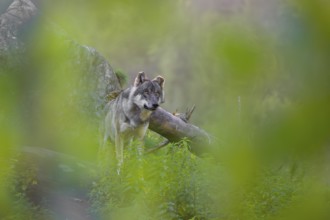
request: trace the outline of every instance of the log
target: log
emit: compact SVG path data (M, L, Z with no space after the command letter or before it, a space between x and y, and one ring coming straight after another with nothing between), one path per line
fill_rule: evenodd
M196 144L210 144L210 137L205 131L194 125L186 122L172 114L161 108L158 108L151 116L150 122L149 129L157 133L166 138L171 142L176 142L182 140L183 138L187 138L190 140L194 147L192 150L195 152L199 152Z
M48 25L47 30L51 29L53 35L62 42L67 51L67 60L60 65L69 69L68 74L71 69L79 70L81 75L80 81L72 84L81 88L74 99L79 100L73 104L81 106L83 115L86 112L94 116L95 121L103 120L104 110L103 108L107 102L107 94L121 89L120 83L109 62L98 52L94 48L80 45L55 27L51 28ZM20 39L18 35L19 30L27 23L31 21L37 15L38 9L32 0L14 0L5 13L0 16L0 65L7 66L14 62L15 66L20 65L24 65L24 59L26 59L24 47L24 39ZM187 138L191 141L192 151L198 154L206 149L210 141L209 135L205 131L194 125L184 121L162 108L158 108L151 116L149 129L159 134L167 139L171 142L177 142L183 138ZM19 51L19 55L12 56L12 51ZM25 68L20 67L20 71Z

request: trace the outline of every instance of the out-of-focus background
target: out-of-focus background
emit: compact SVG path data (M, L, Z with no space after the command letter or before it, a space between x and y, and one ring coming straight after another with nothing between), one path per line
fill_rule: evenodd
M195 0L165 1L143 0L139 1L125 0L59 1L32 1L38 12L15 33L19 41L1 49L0 96L0 218L9 219L61 219L124 219L143 219L330 219L330 194L330 151L330 3L325 0L264 1L260 0ZM144 70L150 78L161 74L165 79L166 102L163 107L170 112L197 105L190 122L209 132L212 142L205 152L197 157L189 152L189 141L171 145L144 159L144 167L138 169L132 152L127 155L126 173L121 177L116 176L105 154L99 153L99 119L97 98L84 92L95 89L85 72L98 64L87 58L94 48L110 63L113 70L127 75L127 88L138 72ZM12 0L1 0L0 13L5 13ZM88 45L86 52L79 54L78 46ZM63 200L69 209L68 213L59 205ZM155 135L150 134L151 143L159 141ZM74 214L83 209L86 213L80 216ZM71 61L71 56L80 58ZM54 187L58 191L49 193ZM51 167L44 171L40 168Z

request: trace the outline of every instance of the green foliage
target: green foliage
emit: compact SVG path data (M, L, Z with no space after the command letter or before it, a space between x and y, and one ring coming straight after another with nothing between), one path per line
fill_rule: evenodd
M29 200L28 196L32 188L38 184L37 177L37 169L33 162L33 161L22 158L20 155L15 155L9 160L10 168L6 174L6 180L2 182L1 186L12 198L7 200L6 208L1 210L0 215L1 219L7 220L28 219L26 220L41 219L46 219L50 217L50 213L46 209L34 204ZM4 206L1 207L4 208Z
M302 185L303 179L301 178L292 177L288 171L278 170L272 169L268 169L263 172L255 179L253 183L245 187L241 191L240 200L235 200L234 208L241 211L237 212L233 212L229 213L229 219L235 219L239 218L246 219L270 219L278 216L282 212L292 205L293 202L302 191Z
M306 181L302 173L304 168L299 168L299 172L292 173L290 169L291 165L286 164L276 168L266 168L262 171L250 182L237 188L231 174L229 174L227 168L208 157L201 159L190 153L188 140L183 140L178 143L169 146L153 155L149 155L139 158L136 149L136 144L132 144L125 152L125 163L119 176L116 171L117 168L114 161L109 161L110 154L106 155L110 149L105 150L101 153L99 171L98 176L90 195L93 203L92 210L105 218L124 219L134 218L139 219L267 219L278 215L292 205L302 193L302 184Z
M115 216L119 219L129 219L129 217L124 215L127 212L132 214L132 211L138 207L140 211L133 215L138 219L205 219L209 218L211 206L208 202L210 199L202 187L203 179L203 175L198 165L202 162L188 150L189 146L188 141L184 140L176 144L172 144L160 152L156 155L149 155L139 158L136 151L136 145L134 144L125 152L125 164L119 176L116 171L116 166L109 166L109 157L103 157L102 160L98 180L91 193L91 197L93 202L95 211L101 210L104 216Z
M124 88L125 85L126 87L127 81L127 73L126 73L122 70L121 69L117 69L116 71L115 69L115 73L117 77L122 88Z

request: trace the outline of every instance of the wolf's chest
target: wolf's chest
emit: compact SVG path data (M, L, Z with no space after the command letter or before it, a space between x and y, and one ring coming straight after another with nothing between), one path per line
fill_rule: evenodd
M142 109L139 116L141 120L141 121L145 121L149 120L150 116L152 112L148 110Z
M122 131L125 137L129 139L132 138L136 137L137 138L143 138L148 128L149 123L147 122L136 124L131 121L130 126L126 129L123 131Z
M133 112L133 114L129 115L130 116L125 115L125 119L124 121L129 124L133 127L137 127L143 126L141 127L148 126L150 116L152 112L144 109L141 109L143 110Z

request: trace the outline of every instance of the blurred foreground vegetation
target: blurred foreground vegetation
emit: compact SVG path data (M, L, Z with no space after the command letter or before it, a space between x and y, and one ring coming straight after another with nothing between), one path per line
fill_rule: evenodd
M89 219L330 219L329 162L330 110L330 4L324 0L280 1L225 1L200 0L162 1L143 0L138 2L129 0L65 1L39 1L40 13L19 35L24 42L25 55L19 65L15 65L17 57L12 56L13 62L1 60L0 79L0 219L61 219L55 208L45 200L37 204L30 201L30 191L43 183L37 179L55 177L53 181L61 181L60 187L64 193L71 193L73 189L67 189L65 183L69 182L78 187L84 186L88 199ZM128 85L132 82L134 75L141 70L152 76L160 74L166 79L166 102L164 108L169 111L182 110L196 103L196 111L192 117L192 122L209 132L214 137L211 146L205 146L206 151L197 157L189 152L189 140L171 144L158 152L145 156L140 162L136 157L134 145L127 149L123 173L118 177L111 148L99 151L99 117L90 112L95 108L85 98L74 100L85 94L79 81L82 77L79 69L63 67L67 57L65 49L62 45L63 35L71 38L79 44L92 46L106 57L114 68L128 74ZM60 160L53 166L65 170L66 175L61 176L52 168L42 176L38 175L41 168L52 167L47 161L35 166L34 160L22 159L22 146L40 147L73 156L85 164L78 174L72 172L65 161ZM155 146L160 141L156 134L149 133L145 147ZM0 3L2 13L10 1Z

